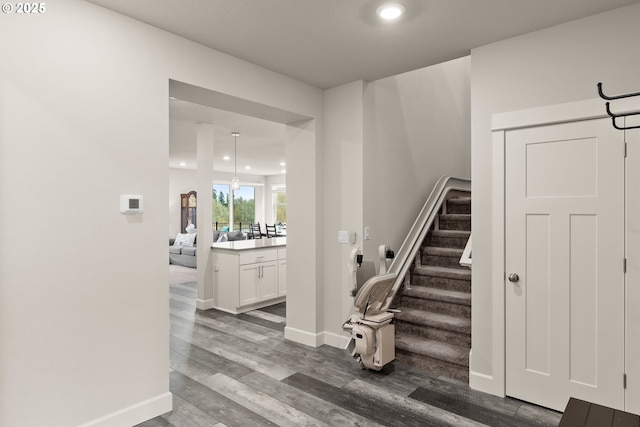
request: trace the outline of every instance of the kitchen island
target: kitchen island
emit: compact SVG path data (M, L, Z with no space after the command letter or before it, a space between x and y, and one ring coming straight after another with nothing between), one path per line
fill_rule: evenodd
M234 241L215 243L211 244L213 270L214 308L233 314L237 314L275 304L284 302L286 298L286 237Z

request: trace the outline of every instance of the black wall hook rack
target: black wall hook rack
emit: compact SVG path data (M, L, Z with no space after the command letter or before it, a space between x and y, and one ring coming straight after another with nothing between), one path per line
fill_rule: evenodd
M627 125L619 126L617 124L616 119L621 118L625 118L629 116L633 116L640 115L640 111L626 113L622 113L618 114L612 112L610 108L610 102L606 102L605 106L607 114L612 118L613 127L619 130L640 129L640 125L634 126L625 126ZM611 101L640 96L640 92L608 96L603 93L602 87L602 83L600 81L597 85L598 91L600 97L606 100Z

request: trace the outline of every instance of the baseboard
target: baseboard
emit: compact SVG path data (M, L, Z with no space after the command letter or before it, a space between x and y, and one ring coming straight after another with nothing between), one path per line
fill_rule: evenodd
M287 326L284 331L285 340L286 339L303 344L309 346L314 347L318 347L324 344L323 339L323 333L317 333L315 334Z
M160 395L128 407L122 409L89 422L78 427L96 427L133 426L163 414L172 410L172 392L167 392Z
M332 332L328 332L324 331L324 344L337 348L344 349L345 350L351 339L350 335L346 336L341 334L337 334Z
M505 386L503 380L494 375L490 375L478 372L473 370L474 361L473 356L473 352L471 349L469 358L470 362L469 383L470 388L501 397L505 397Z
M470 371L469 376L469 384L470 388L490 394L495 395L501 397L505 397L504 388L501 384L497 384L496 380L493 376L484 374L478 372Z
M212 299L203 300L199 299L196 299L196 308L200 310L208 310L214 308L214 300Z

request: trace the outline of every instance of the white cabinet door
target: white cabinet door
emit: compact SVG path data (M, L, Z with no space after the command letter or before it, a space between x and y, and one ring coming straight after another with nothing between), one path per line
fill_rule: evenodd
M277 297L278 295L277 266L276 261L244 265L240 266L239 301L240 307L252 304Z
M274 298L278 296L277 270L277 266L276 262L260 263L260 272L258 282L258 296L259 300L264 300Z
M255 302L259 301L258 285L260 272L260 264L249 264L240 266L239 289L239 305L240 307L255 303Z
M278 260L278 296L285 296L287 291L286 264L286 260Z
M506 391L508 395L558 410L564 408L570 396L620 409L624 409L624 271L624 148L622 135L613 128L609 119L602 119L509 131L506 140L505 174L506 264L506 285Z

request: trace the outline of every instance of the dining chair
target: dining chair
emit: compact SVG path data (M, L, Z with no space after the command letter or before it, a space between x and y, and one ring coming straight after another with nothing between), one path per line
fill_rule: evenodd
M261 239L262 237L262 235L260 225L259 223L254 223L256 224L251 224L250 232L252 236L253 239Z
M266 231L266 236L269 238L273 237L277 237L277 232L275 224L273 225L265 225Z

